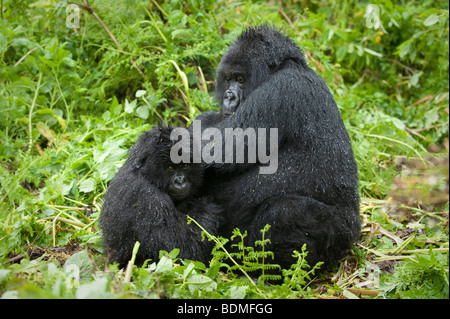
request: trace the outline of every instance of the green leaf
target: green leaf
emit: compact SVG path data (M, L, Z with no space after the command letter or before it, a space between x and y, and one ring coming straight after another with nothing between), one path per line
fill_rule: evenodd
M0 269L0 284L6 279L11 272L11 270L4 269Z
M435 14L430 15L423 23L426 26L431 26L438 22L439 20L438 16Z
M109 290L107 277L102 277L92 282L86 283L79 287L76 292L76 299L104 299L111 298L111 294Z
M191 276L190 276L188 280L189 284L188 285L189 290L192 294L197 289L208 291L215 290L217 287L217 283L215 282L210 278L204 275L199 274L195 274Z
M88 193L94 191L96 187L96 183L94 179L95 178L88 178L80 183L79 185L79 189L81 192Z
M166 256L162 256L162 257L156 266L155 272L159 273L163 273L167 271L169 271L173 269L173 264L172 259Z
M338 62L341 62L345 57L347 53L348 47L344 45L341 45L336 52L336 58Z
M136 107L136 102L137 104L136 100L134 100L130 103L126 98L125 101L125 112L128 113L132 113Z
M245 296L249 288L250 287L245 285L243 286L233 286L229 289L228 294L231 299L243 299Z
M95 268L91 260L87 251L85 250L81 250L70 257L65 263L63 268L66 273L73 273L75 268L79 271L79 278L81 281L86 280L92 278L91 271Z
M410 84L415 87L418 86L419 82L419 80L421 76L424 73L421 71L419 71L415 73L414 74L410 79Z
M382 54L367 48L364 48L364 51L372 55L380 57L384 57L383 56Z
M138 99L139 98L143 96L147 93L146 90L137 90L135 95Z
M147 119L149 116L149 110L148 106L139 106L136 110L136 115L143 119Z
M189 264L186 268L183 273L183 278L185 278L189 277L189 276L193 270L195 266L193 263L189 263Z

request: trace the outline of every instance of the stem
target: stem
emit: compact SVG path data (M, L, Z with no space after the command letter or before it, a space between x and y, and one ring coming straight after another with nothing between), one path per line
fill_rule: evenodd
M168 15L161 7L156 1L152 0L151 1L161 12L164 16L165 17L166 17L167 19Z
M234 260L230 254L219 240L214 236L210 234L198 223L192 218L188 215L187 214L188 222L193 222L211 239L217 244L219 245L221 249L225 252L228 257L238 268L247 278L256 288L258 292L259 293L266 298L258 288L254 281L251 278L247 273L247 272L243 270L241 266Z
M262 262L263 267L262 268L262 277L264 281L265 270L264 272L265 268L264 266L265 264L265 241L264 243L265 237L265 231L262 231Z
M32 121L33 110L36 103L36 101L40 87L40 85L42 77L42 72L40 72L39 75L38 83L37 84L34 97L32 103L30 107L28 120L29 140L29 150L27 151L31 151L32 147L33 140L32 137L32 124L31 119Z
M62 213L62 212L56 216L45 217L39 220L39 221L48 220L53 220L54 223L56 220L61 221L70 225L78 227L83 228L87 225L79 221L76 221L61 217L58 216Z
M87 209L86 207L82 208L78 207L74 207L57 205L52 205L48 204L50 205L45 205L53 209L64 209L69 211L73 211L79 214L86 222L90 223L91 221L92 220L82 213L83 212Z
M355 132L364 135L368 137L372 137L386 140L400 144L408 148L414 152L422 162L423 163L426 165L425 161L418 151L409 145L405 143L395 139L383 136L372 134L360 132L356 130L353 131Z
M128 263L125 275L124 281L127 285L128 284L130 283L132 271L136 256L139 249L140 245L139 241L136 241L134 246L131 259Z
M151 21L151 23L155 28L161 37L163 39L164 43L168 43L168 41L167 39L162 32L158 27L154 21L150 13L147 8L144 7L144 9L148 15Z
M428 254L430 250L431 249L414 249L410 250L404 250L399 253L406 254ZM444 253L449 251L449 248L432 248L431 251L436 252L444 252ZM379 250L382 251L384 253L393 253L396 251L392 249L386 249L384 250Z
M68 126L70 122L70 112L69 107L67 103L60 85L58 78L57 72L56 72L53 67L52 70L54 74L57 86L61 96L65 105L67 116L66 124L63 129L64 129L64 132Z

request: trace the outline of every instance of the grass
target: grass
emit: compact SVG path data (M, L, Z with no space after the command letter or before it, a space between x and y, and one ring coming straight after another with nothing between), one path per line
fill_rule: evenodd
M448 250L448 116L449 112L448 41L448 3L444 1L396 3L389 1L377 2L379 25L368 24L367 3L340 1L278 2L190 1L183 3L164 1L74 1L81 5L79 28L67 28L66 2L53 0L42 2L2 0L0 10L0 292L2 298L309 298L329 299L350 298L417 298L440 299L449 297ZM228 239L204 236L216 244L209 264L177 259L177 250L161 253L160 262L149 261L144 267L131 266L124 270L108 263L102 251L98 220L107 186L141 132L150 128L161 118L178 125L185 125L202 112L217 109L214 99L215 71L225 49L246 26L267 23L281 29L301 46L311 67L323 77L335 97L353 145L360 176L362 232L360 240L335 268L319 273L317 265L307 265L304 258L308 249L295 252L297 263L283 271L280 284L266 284L270 277L252 278L249 271L260 268L267 276L271 267L271 252L264 248L269 239L262 236L255 248L243 246L244 229ZM223 250L223 244L231 239L239 250L236 254Z

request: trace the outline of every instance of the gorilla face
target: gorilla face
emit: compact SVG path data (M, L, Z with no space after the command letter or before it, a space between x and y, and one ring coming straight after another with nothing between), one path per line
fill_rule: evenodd
M230 115L234 113L239 105L242 95L242 89L244 81L244 77L241 75L237 75L235 76L225 76L224 81L226 84L227 89L224 94L223 99L223 113L226 115Z
M178 203L187 199L199 188L202 182L203 174L203 169L201 164L197 163L173 163L170 155L171 149L177 141L173 141L170 137L173 128L170 124L167 128L160 122L158 127L150 131L144 132L139 140L130 152L128 163L136 174L143 176L148 182L170 196L174 202Z
M225 63L224 60L219 67L216 93L216 97L221 103L221 112L226 116L233 114L246 98L250 86L248 74L246 67L235 63Z
M203 171L201 164L195 163L173 163L170 157L170 151L176 141L170 140L170 132L172 128L168 130L163 129L162 127L156 151L154 155L155 167L160 167L155 171L159 171L157 176L151 180L156 185L160 185L160 189L168 194L174 202L178 203L190 198L202 183Z
M241 35L229 48L223 57L219 65L217 73L216 99L221 103L221 113L228 115L233 114L242 104L250 94L262 84L271 80L273 74L283 69L289 68L293 65L306 68L307 66L300 48L291 40L287 37L282 35L277 31L265 26L257 28L251 28L241 34ZM276 88L279 83L274 83L273 87Z
M168 193L173 200L177 202L185 199L192 194L193 186L191 182L192 178L189 177L192 175L192 171L191 167L187 164L180 165L172 165L168 167L166 173L169 180Z

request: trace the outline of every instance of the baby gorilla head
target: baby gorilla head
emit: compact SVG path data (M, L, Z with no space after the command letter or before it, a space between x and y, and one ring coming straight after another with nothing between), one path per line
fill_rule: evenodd
M203 171L201 164L189 163L174 163L170 157L171 149L178 141L170 139L170 134L173 129L172 126L165 127L161 123L151 132L156 131L157 137L156 143L148 143L149 159L152 161L147 161L146 170L147 176L151 183L155 185L170 196L174 202L180 202L191 197L201 185Z

